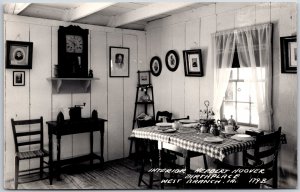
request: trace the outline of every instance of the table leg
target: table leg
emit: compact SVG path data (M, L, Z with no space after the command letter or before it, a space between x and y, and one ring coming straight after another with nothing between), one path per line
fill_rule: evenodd
M52 185L53 177L53 145L52 132L50 131L48 131L49 145L49 175L50 185Z
M159 168L162 169L164 168L163 153L163 149L159 149ZM162 171L160 174L160 180L161 182L164 178L164 174ZM160 185L161 189L164 189L164 185L162 182Z
M93 165L93 133L91 130L90 135L90 153L91 157L89 158L91 158L90 161L90 165Z
M61 166L60 164L60 160L61 146L60 147L61 143L61 136L59 135L57 135L57 180L60 180L60 175L61 169L60 171Z
M185 161L184 159L185 162L186 174L189 174L190 172L190 158L187 154L187 156L185 156Z
M190 158L188 154L188 153L187 151L185 155L184 153L184 164L186 171L186 175L190 173ZM183 185L185 189L188 187L186 183L186 179L184 179L184 181Z
M101 152L100 156L101 154L100 165L102 169L103 167L104 161L103 154L104 140L104 129L101 131L100 129L100 154Z

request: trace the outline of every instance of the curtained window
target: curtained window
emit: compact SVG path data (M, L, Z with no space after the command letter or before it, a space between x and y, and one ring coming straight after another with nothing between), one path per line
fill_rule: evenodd
M215 33L212 36L214 63L214 108L221 117L222 113L221 107L224 102L223 115L231 112L233 116L238 122L253 125L257 124L259 129L266 130L272 130L272 107L271 102L272 80L272 41L272 24L262 24L264 25L259 25ZM232 64L238 68L232 68ZM232 100L231 104L228 103L231 98ZM238 61L238 65L234 63ZM227 114L226 118L230 118Z

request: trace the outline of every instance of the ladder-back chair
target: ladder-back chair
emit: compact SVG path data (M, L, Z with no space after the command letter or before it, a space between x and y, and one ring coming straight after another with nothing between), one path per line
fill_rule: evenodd
M52 183L52 167L49 163L44 161L44 157L48 157L50 153L44 149L43 128L43 116L38 119L26 120L17 120L11 119L14 140L15 146L15 189L19 188L18 187L19 181L19 177L35 174L39 173L40 175L39 179L28 181L30 182L42 179L44 171L44 169L49 167L49 176L50 186ZM37 159L36 158L40 159L40 168L35 168L19 171L19 161L24 160ZM33 126L33 124L39 125L39 129L29 130L24 131L24 125ZM25 151L21 151L20 147L28 147ZM28 174L20 174L24 172L31 172ZM44 163L48 164L48 167L44 167ZM34 139L31 138L33 135ZM40 138L35 138L38 137ZM22 182L25 183L27 182Z
M278 155L280 147L281 139L281 127L279 127L277 131L263 135L259 134L256 137L256 141L254 147L254 152L252 153L249 152L245 153L243 158L244 165L255 165L263 163L262 169L263 167L266 171L265 175L268 180L272 178L272 182L271 187L273 188L277 188L278 184L277 163L278 159Z

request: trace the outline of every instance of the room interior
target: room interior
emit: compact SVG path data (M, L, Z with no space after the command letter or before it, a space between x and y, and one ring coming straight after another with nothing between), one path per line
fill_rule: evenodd
M225 108L215 109L216 101L223 101L223 96L216 93L226 93L228 83L222 88L215 89L217 79L214 59L216 55L213 39L223 32L265 26L270 27L270 67L269 79L271 79L269 101L270 126L273 132L282 126L281 133L286 140L280 145L277 170L278 188L293 189L297 186L297 71L283 70L283 50L281 38L297 36L297 4L291 2L237 3L213 2L179 2L175 3L149 2L108 2L108 3L11 3L3 4L3 49L4 117L3 122L4 148L4 189L14 189L15 171L15 145L11 119L18 120L38 119L43 116L43 144L45 149L53 154L53 161L57 162L59 149L61 159L76 157L90 154L90 149L100 160L101 170L98 166L99 161L95 160L95 167L79 173L62 172L60 181L53 179L52 186L47 179L18 185L18 189L147 189L146 185L137 186L140 173L141 163L130 157L129 151L137 155L136 142L134 138L133 128L138 128L136 117L143 113L154 117L158 111L167 111L172 113L172 119L180 119L188 116L190 120L203 120L203 113L207 108L207 117L210 108L216 122L224 117ZM62 135L61 140L53 133L53 144L49 139L49 130L59 124L60 119L70 119L71 107L75 110L80 108L80 115L75 114L73 122L81 118L100 118L102 128L88 132L87 128L78 134ZM65 40L61 37L69 31L85 31L82 39L84 52L79 58L78 64L85 63L85 69L72 76L67 71L78 70L61 65L68 62L68 51L64 52ZM8 51L12 51L15 42L27 42L28 49L32 51L29 66L19 66L23 63L10 63ZM137 106L137 92L144 89L153 89L148 92L154 105L147 108L143 105ZM193 72L193 66L189 66L188 54L193 54L192 50L201 50L197 62L201 63L200 73ZM261 128L262 117L250 105L250 118L251 130ZM225 115L226 120L235 119L239 127L238 132L243 133L250 127L240 122L238 111L233 114L229 113ZM39 167L40 163L39 159L21 160L19 166L21 170ZM190 169L204 168L204 158L197 156L191 159ZM226 156L226 162L233 163L242 162L241 151ZM167 65L166 55L170 52L176 57L177 66L173 68ZM117 70L117 58L121 55L122 64L127 65L124 73ZM206 154L208 168L216 168L215 159ZM141 89L137 88L143 80L142 74L146 74L148 81ZM85 177L89 174L93 177L103 178L91 183ZM238 59L242 67L241 54L239 50L231 60ZM177 156L176 163L181 164L185 162L183 158ZM22 129L29 132L34 126L26 125ZM160 189L160 184L154 184L154 189ZM81 127L87 126L92 122L88 122ZM171 185L170 190L178 186ZM240 72L241 76L248 74ZM35 136L29 136L31 141Z

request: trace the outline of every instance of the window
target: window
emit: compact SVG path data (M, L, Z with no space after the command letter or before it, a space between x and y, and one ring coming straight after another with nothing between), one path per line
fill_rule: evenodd
M258 118L256 102L255 94L252 94L250 83L245 81L244 77L249 74L250 68L232 68L231 74L229 82L225 96L223 102L223 116L227 119L231 118L231 114L234 118L238 123L238 124L250 126L258 126Z
M250 81L246 81L246 79L250 79L251 72L251 68L239 68L238 57L236 50L235 52L232 67L231 73L228 86L226 92L223 102L222 109L223 114L223 118L230 119L231 117L236 120L238 124L243 125L257 127L258 125L258 117L255 91L251 85ZM264 86L264 82L263 79L261 85Z

